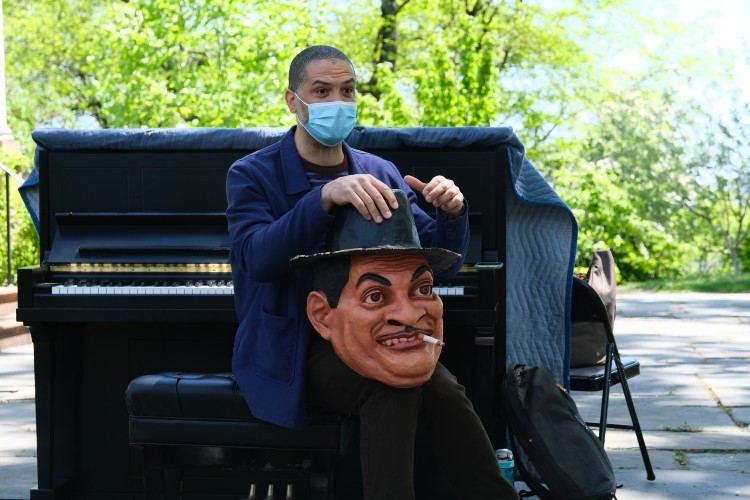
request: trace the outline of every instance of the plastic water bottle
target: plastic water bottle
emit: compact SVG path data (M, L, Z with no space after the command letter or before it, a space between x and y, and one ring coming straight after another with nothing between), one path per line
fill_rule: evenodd
M514 484L514 458L511 450L507 449L498 449L494 451L500 468L501 475L513 486Z

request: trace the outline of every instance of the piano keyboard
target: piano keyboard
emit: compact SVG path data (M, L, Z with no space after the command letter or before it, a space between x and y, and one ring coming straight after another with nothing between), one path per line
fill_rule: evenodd
M75 284L71 283L52 285L50 294L55 295L233 295L233 285L231 281L220 281L208 280L204 281L187 281L183 283L171 282L157 282L152 284L120 283L111 284L105 283L85 283Z
M233 285L232 281L209 280L205 281L188 281L184 283L170 282L157 282L153 284L119 283L110 284L89 282L58 284L51 286L50 291L51 295L233 295ZM441 296L464 296L464 286L452 286L450 287L434 287L432 291Z

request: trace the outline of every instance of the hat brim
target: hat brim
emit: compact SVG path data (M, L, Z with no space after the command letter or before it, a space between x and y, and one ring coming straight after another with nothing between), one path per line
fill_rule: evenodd
M308 255L299 255L292 258L290 262L293 267L302 268L309 268L314 266L318 262L325 259L359 255L378 255L404 253L412 253L425 255L431 268L434 273L438 274L448 269L461 258L461 254L440 248L422 248L387 246L375 248L352 248L330 252L324 252Z

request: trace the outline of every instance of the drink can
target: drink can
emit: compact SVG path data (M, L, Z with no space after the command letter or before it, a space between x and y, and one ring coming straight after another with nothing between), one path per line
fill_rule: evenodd
M512 451L507 449L498 449L494 451L500 468L501 475L512 485L514 485L514 460Z

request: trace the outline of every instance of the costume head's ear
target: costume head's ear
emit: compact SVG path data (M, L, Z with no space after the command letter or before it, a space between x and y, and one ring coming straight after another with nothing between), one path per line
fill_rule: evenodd
M325 294L321 291L313 291L308 295L306 312L309 319L315 330L326 340L330 340L332 334L329 320L332 309Z

